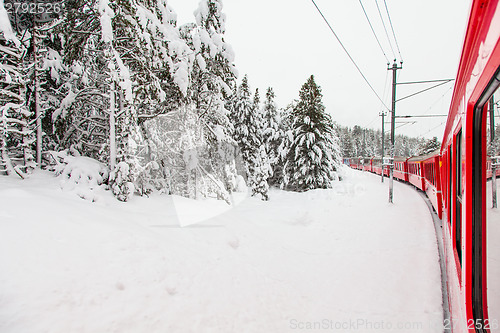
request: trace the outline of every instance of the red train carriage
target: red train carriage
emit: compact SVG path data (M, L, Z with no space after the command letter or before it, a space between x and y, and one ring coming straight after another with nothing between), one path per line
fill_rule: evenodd
M368 157L365 157L364 159L365 163L363 169L365 171L367 171L372 172L373 168L373 163L372 158Z
M441 177L439 171L441 160L440 162L440 158L439 151L433 153L423 157L424 159L422 163L423 167L424 175L425 187L425 191L433 206L440 219L442 218L442 204Z
M487 171L487 177L489 180L492 176L492 160L491 156L488 156L487 161L487 167L486 165ZM498 166L496 166L496 178L499 178L500 176L500 165ZM498 164L498 161L497 162Z
M423 175L423 158L421 157L412 157L407 160L408 176L408 182L410 183L419 189L423 191L425 191L425 181Z
M363 166L362 161L363 163L362 158L360 158L354 157L349 159L350 161L350 167L355 169L362 170Z
M449 302L453 332L497 332L500 318L500 215L498 209L494 208L492 183L487 176L487 157L498 155L498 144L489 144L499 139L494 137L497 127L500 78L500 7L497 0L474 0L472 6L467 29L441 150L442 161L441 174L444 206L443 219L443 230Z
M384 164L383 163L382 158L378 157L374 157L371 159L372 163L372 169L371 171L379 175L383 174L382 173L382 170L384 170L384 175L388 177L389 175L389 171L387 167L382 165Z
M395 157L394 160L394 166L393 177L402 181L407 182L408 182L407 158L401 157Z
M357 159L355 158L349 158L349 166L354 169L357 169Z

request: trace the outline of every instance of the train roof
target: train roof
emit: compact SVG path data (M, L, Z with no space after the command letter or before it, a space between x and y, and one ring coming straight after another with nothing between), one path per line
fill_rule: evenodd
M427 154L419 156L416 156L409 158L408 159L409 162L423 161L440 155L440 149L439 149Z

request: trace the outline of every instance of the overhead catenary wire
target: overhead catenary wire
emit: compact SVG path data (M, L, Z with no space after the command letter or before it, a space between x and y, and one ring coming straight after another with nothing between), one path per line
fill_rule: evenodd
M438 125L432 128L426 132L419 136L420 137L422 137L427 134L431 132L441 126L445 124L446 121L441 122L439 125Z
M314 0L310 0L314 5L321 16L327 25L334 36L341 46L344 51L347 55L358 71L372 91L385 107L386 109L390 111L390 110L375 90L361 70L355 61L345 47L342 42L333 29L329 22L323 14L322 12Z
M427 114L430 110L434 108L435 105L445 97L445 95L449 93L454 86L450 86L447 90L426 109L421 115L412 116L410 117L422 118L426 118L444 117L448 115L427 115ZM412 83L433 82L441 81L445 81L449 82L454 80L445 79L447 80L438 80L424 81L412 82L408 82L408 84ZM423 137L421 136L425 135L431 131L442 125L444 122L429 130L428 132L427 132L418 136L419 137ZM409 117L411 116L400 116L396 118L402 118ZM410 124L410 126L415 124L418 122L414 122Z
M368 123L364 126L362 127L367 128L374 122L378 119L379 115L376 116Z
M422 90L404 97L397 99L396 102L398 102L405 99L409 98L422 93L440 86L452 81L453 80L450 80L443 82L428 88Z
M375 0L375 2L380 18L381 19L384 30L389 43L390 48L392 52L394 58L396 58L393 46L392 45L391 40L388 33L387 28L386 26L381 12L377 0Z
M449 93L454 86L452 85L435 101L431 104L431 105L427 110L422 113L425 114L428 112L440 101Z
M398 52L398 53L400 57L400 61L403 62L403 57L402 57L398 42L397 41L397 40L392 22L389 12L388 7L386 1L387 0L384 0L384 3L386 11L389 21L392 32L394 39Z
M373 34L373 35L375 38L388 64L390 62L379 40L376 34L369 18L367 14L363 4L361 0L359 0L359 2L362 8L364 14L367 20Z
M389 72L390 71L386 71L386 74L384 88L382 96L383 99L386 100L388 96L388 92L390 92L387 90L389 75L388 76ZM383 112L383 106L385 105L381 105L381 108Z

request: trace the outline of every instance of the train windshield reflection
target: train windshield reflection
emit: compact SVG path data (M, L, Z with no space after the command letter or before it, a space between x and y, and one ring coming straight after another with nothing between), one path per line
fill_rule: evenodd
M500 211L498 207L498 197L500 189L500 111L499 105L500 103L500 90L497 90L488 104L487 111L487 123L486 127L487 145L487 179L486 190L487 196L486 200L487 214L487 280L487 290L488 312L491 323L498 323L500 320Z

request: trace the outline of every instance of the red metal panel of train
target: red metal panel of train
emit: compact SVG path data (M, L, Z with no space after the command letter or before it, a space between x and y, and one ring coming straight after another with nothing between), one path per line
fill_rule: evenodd
M408 182L408 175L407 158L401 157L395 157L394 160L394 170L393 174L394 178L398 179L405 182Z
M412 157L407 160L408 176L408 182L410 183L419 189L423 191L425 191L425 181L423 175L423 167L422 158L420 157Z
M363 169L364 171L368 171L372 172L372 159L370 158L364 158L364 165Z
M382 170L384 170L384 175L388 177L389 175L389 171L387 167L385 166L383 166L382 159L383 158L375 157L371 159L372 163L372 172L376 173L376 174L380 175L382 174Z
M424 157L423 163L423 167L425 184L425 191L433 206L440 219L442 219L442 198L440 169L440 156L437 152L430 155Z

